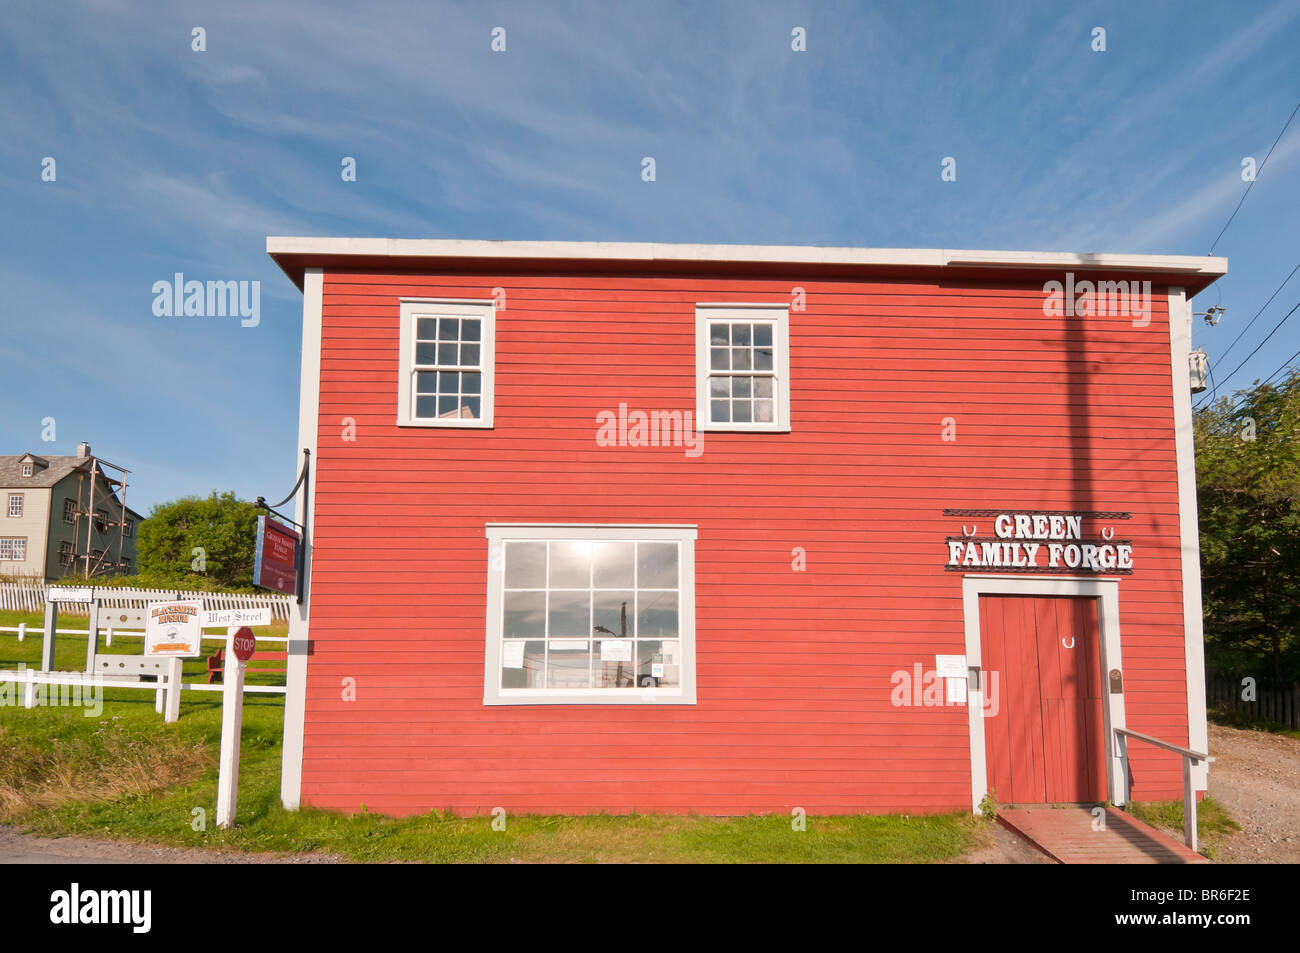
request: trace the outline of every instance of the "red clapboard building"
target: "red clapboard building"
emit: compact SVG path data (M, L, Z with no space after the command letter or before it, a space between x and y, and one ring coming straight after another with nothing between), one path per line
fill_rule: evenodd
M314 464L297 520L308 525L306 598L291 628L283 787L285 805L404 814L427 811L788 813L933 812L976 809L988 792L1003 804L1180 798L1181 758L1151 745L1131 743L1128 775L1113 731L1123 727L1204 752L1207 744L1189 372L1192 297L1227 270L1224 258L791 247L304 238L269 238L267 251L304 294L300 440Z

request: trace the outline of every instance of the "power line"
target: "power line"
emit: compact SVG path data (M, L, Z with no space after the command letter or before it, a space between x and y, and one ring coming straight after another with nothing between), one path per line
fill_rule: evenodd
M1218 360L1225 360L1227 355L1244 335L1263 312L1300 268L1299 261L1288 275L1246 325L1224 352L1218 356Z
M1287 122L1256 171L1255 175L1251 180L1233 212L1210 247L1210 254L1212 254L1217 243L1230 225L1240 209L1267 162L1273 150L1286 131L1297 112L1300 112L1300 102L1298 102Z
M1300 301L1293 307L1244 360L1225 377L1225 385L1263 346L1289 318L1293 314L1300 309Z
M1275 377L1284 373L1290 369L1290 365L1298 358L1300 358L1300 351L1298 351L1290 357L1262 383L1267 384L1271 383Z
M1293 362L1300 358L1300 351L1297 351L1283 362L1281 366L1260 383L1260 387L1270 384L1274 379L1290 370ZM1211 405L1213 401L1208 402L1203 402L1197 405L1194 409L1199 410ZM1230 406L1235 406L1236 402L1239 398L1237 394L1228 399L1232 402ZM1211 378L1213 380L1212 371Z

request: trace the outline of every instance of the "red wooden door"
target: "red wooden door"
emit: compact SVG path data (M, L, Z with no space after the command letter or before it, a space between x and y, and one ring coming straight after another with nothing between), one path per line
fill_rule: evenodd
M986 711L984 722L988 784L1002 803L1086 803L1104 801L1107 796L1097 601L1090 598L1019 596L981 596L980 604L984 672L997 674L997 714Z

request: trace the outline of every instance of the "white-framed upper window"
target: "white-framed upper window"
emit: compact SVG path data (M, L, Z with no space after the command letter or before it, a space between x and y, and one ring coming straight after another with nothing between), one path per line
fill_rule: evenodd
M484 694L484 705L577 704L695 704L694 557L695 527L675 525L594 525L488 524L489 559Z
M23 495L19 494L11 494L8 498L8 504L7 513L9 517L22 517L23 513Z
M26 559L26 538L0 538L0 561L21 561Z
M790 431L789 376L789 318L787 306L752 304L696 305L697 427L707 431L753 431L786 432Z
M398 425L407 426L492 428L493 424L495 308L493 301L402 299L400 303L400 360L398 406Z
M22 477L29 477L33 475L33 464L29 463L22 464L21 473Z

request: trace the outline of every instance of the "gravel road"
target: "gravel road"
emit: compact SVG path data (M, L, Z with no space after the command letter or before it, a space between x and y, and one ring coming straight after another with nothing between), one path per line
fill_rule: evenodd
M1281 735L1235 729L1212 724L1209 728L1210 752L1216 759L1209 771L1209 794L1224 806L1243 830L1223 838L1219 844L1220 863L1300 863L1300 741Z
M336 863L340 858L318 854L297 854L247 853L140 845L78 837L47 838L21 833L13 828L0 826L0 864L72 864L79 865L104 863L189 864Z

